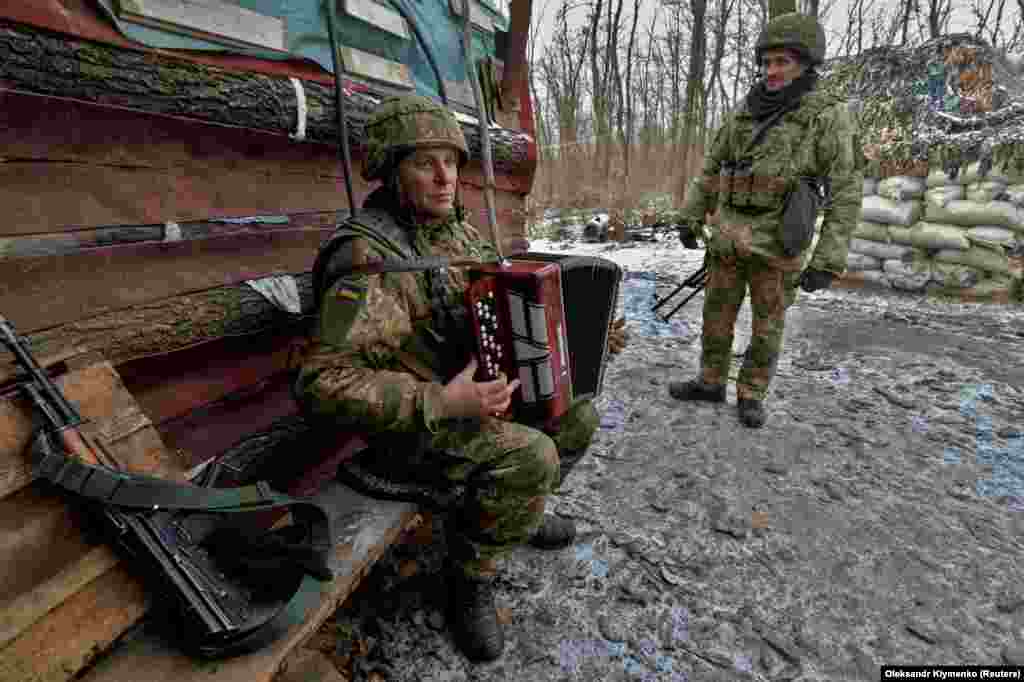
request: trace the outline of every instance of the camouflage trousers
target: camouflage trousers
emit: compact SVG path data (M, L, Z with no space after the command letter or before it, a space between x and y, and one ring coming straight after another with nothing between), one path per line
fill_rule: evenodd
M459 509L452 509L447 524L450 556L469 576L487 576L496 573L500 559L516 546L525 542L542 521L546 498L560 483L560 458L581 452L588 447L599 423L597 412L591 401L577 401L550 432L522 424L493 418L471 420L472 427L457 423L424 436L419 445L426 453L421 459L413 456L418 465L434 466L447 482L466 485L465 504ZM399 457L403 451L391 445L389 457Z
M709 274L703 310L701 377L704 383L722 385L728 381L731 363L735 323L749 286L752 312L752 335L737 381L737 396L741 399L764 400L773 377L782 347L786 311L796 298L800 272L779 269L759 255L709 254Z

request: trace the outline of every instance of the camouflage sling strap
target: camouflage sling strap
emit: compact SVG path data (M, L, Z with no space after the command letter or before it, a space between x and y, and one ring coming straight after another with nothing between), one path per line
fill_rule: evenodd
M329 562L331 544L328 514L322 506L310 500L298 499L274 492L265 482L238 488L215 488L179 482L97 466L66 455L46 430L38 430L31 446L33 472L67 491L104 507L110 506L142 514L163 515L171 522L162 524L161 534L172 533L179 565L188 574L189 558L196 550L204 552L183 521L187 515L232 515L278 510L289 511L299 523L274 532L245 535L230 523L222 523L204 538L217 557L231 558L242 570L270 570L275 577L273 586L242 587L241 593L248 595L245 622L225 633L211 635L199 627L185 625L180 633L186 647L206 658L222 658L254 651L276 640L304 618L306 608L299 608L309 593L319 594L318 582L334 578ZM290 539L289 529L300 529L301 536Z

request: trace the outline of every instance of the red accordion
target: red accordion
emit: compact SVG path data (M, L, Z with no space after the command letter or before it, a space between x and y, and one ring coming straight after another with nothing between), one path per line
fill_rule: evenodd
M622 272L617 263L601 258L529 252L511 257L505 265L494 264L470 269L466 297L476 339L480 380L491 380L503 372L509 381L519 378L522 386L513 394L510 415L521 421L551 423L566 412L574 400L598 396L601 391L607 354L608 337L616 309Z

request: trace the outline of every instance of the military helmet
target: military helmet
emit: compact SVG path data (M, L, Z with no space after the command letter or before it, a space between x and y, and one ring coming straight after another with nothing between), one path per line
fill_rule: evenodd
M814 17L794 12L780 15L768 22L761 33L755 47L756 60L760 62L763 52L769 49L780 48L789 48L795 50L815 65L821 64L824 60L826 49L826 39L823 27Z
M460 125L449 110L427 98L413 95L406 95L384 99L370 116L365 126L368 150L362 177L368 181L385 179L400 155L420 147L431 145L445 145L453 147L459 152L459 168L468 161L468 147Z

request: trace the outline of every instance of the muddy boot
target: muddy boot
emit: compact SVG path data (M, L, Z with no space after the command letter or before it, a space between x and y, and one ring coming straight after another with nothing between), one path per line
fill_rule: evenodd
M504 629L498 620L495 602L495 577L485 577L467 576L458 565L450 563L448 569L450 597L450 622L455 641L466 657L475 662L493 661L502 655L504 647Z
M669 393L674 399L685 401L703 401L721 403L726 401L726 389L724 385L714 385L706 384L699 379L682 382L670 382L669 387Z
M738 408L740 420L745 426L753 428L759 428L765 423L765 414L762 405L762 401L751 399L738 399Z
M572 544L576 535L575 523L570 519L545 514L543 521L530 537L528 542L531 546L541 549L557 549L566 547Z

